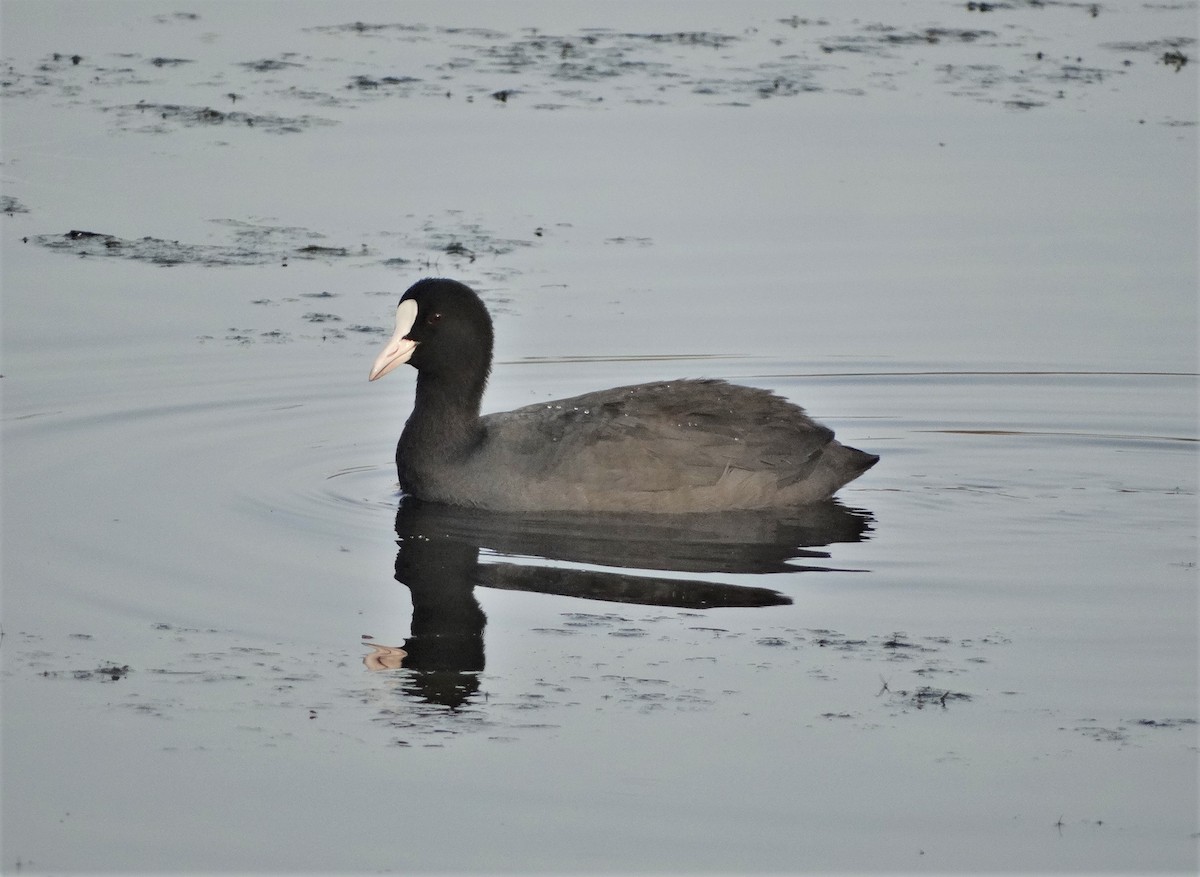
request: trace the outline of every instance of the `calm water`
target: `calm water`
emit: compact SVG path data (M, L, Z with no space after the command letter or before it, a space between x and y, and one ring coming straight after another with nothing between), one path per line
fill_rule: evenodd
M1047 6L975 12L958 3L819 5L800 17L790 4L290 4L6 3L3 7L3 559L1 864L23 872L131 871L672 872L1191 870L1197 869L1197 285L1195 6ZM501 409L626 382L708 375L776 389L883 461L829 506L790 514L684 519L517 519L422 508L398 497L391 454L413 397L410 369L369 386L365 377L403 288L434 272L479 288L496 316L498 357L485 407Z

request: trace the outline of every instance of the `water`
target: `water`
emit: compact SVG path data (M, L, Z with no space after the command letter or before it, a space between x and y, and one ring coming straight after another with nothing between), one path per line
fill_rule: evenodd
M1194 53L1195 7L1020 7L981 13L943 2L820 7L802 22L789 5L297 5L197 4L179 15L156 4L37 4L3 6L3 335L3 866L24 871L427 871L1196 870L1197 780L1195 67L1163 64L1168 52ZM399 500L391 457L413 393L408 369L370 386L365 378L403 288L430 272L461 278L482 292L497 321L497 363L484 406L493 411L623 383L689 376L720 377L777 390L883 461L818 515L659 522L434 515Z

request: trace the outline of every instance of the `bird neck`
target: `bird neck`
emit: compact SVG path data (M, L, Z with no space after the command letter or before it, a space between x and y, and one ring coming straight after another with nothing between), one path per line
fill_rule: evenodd
M452 375L421 371L418 376L413 412L405 428L401 441L412 449L434 453L442 457L453 457L466 452L478 442L482 428L480 421L481 400L487 379L475 380L460 374Z

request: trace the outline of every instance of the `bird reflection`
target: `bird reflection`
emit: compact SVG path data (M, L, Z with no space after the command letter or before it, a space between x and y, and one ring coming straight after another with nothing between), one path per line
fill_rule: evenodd
M477 693L485 660L483 634L487 619L473 591L477 587L517 590L588 599L695 610L719 607L757 607L791 604L791 598L770 588L717 582L689 576L710 574L756 574L837 569L821 546L867 539L873 519L868 512L849 509L836 500L796 509L673 515L594 513L502 513L437 504L404 497L397 512L395 579L410 589L413 611L410 636L401 648L369 644L374 651L363 661L370 669L407 669L401 685L406 692L428 702L457 708ZM656 576L646 571L685 573L690 577ZM588 567L562 566L563 561Z

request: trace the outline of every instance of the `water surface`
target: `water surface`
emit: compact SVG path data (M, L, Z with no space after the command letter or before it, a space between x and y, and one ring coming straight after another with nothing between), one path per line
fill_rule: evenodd
M5 3L3 23L3 724L2 861L12 871L654 871L1195 870L1197 866L1197 323L1194 5L994 5L930 2L796 8L788 4L288 4L157 4ZM497 360L485 405L491 411L631 382L707 375L775 389L883 461L830 505L789 515L680 520L517 519L423 508L398 496L391 454L412 400L412 372L365 381L401 291L427 274L454 276L478 288L496 316Z

